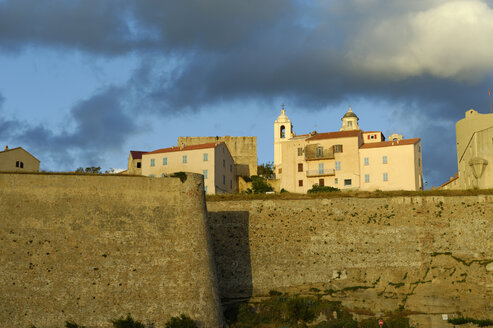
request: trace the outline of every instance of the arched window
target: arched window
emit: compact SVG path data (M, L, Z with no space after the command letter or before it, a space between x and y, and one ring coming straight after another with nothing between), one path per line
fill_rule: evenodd
M280 131L280 138L285 138L285 126L283 126L285 125L281 126Z
M20 168L23 168L23 162L20 162Z

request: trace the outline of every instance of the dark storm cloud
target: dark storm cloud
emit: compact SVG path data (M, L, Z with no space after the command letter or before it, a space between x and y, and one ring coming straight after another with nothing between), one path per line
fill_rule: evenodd
M133 52L142 55L142 65L126 85L118 100L136 93L141 101L136 108L166 115L209 107L215 104L249 98L269 103L274 99L286 99L294 109L317 110L360 98L398 104L404 121L407 114L418 114L422 123L414 128L415 134L422 137L425 156L425 172L435 183L448 177L455 168L454 122L461 118L468 107L487 108L486 85L491 86L493 45L488 41L493 36L491 1L399 0L390 2L381 0L315 1L256 0L246 1L213 0L167 1L98 1L52 1L48 4L33 0L12 0L0 2L0 46L6 50L19 50L32 45L82 50L90 55L119 56ZM74 147L93 156L101 150L118 146L135 128L115 97L114 91L108 91L82 103L72 109L72 115L77 125L76 132L57 135L40 127L29 131L34 139L45 140L55 148L69 149ZM109 107L116 112L117 120L104 123ZM172 70L161 63L173 60L180 61ZM464 20L461 16L473 18Z
M66 169L74 169L79 166L98 166L104 163L104 158L108 155L108 151L122 150L122 146L129 137L137 131L138 127L130 114L126 112L125 105L122 101L125 91L119 88L110 87L77 104L71 109L69 121L76 127L71 131L54 132L42 125L36 126L30 126L24 122L0 122L0 126L7 125L8 136L4 136L13 142L31 147L39 152L40 159L46 167L62 167Z

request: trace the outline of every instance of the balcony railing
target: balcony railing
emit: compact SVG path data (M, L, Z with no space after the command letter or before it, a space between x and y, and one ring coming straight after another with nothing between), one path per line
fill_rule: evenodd
M334 159L334 152L333 152L332 148L328 149L323 149L323 151L317 151L313 149L307 149L309 148L305 149L305 160L308 161L317 160L321 160Z
M326 176L335 175L335 170L333 169L319 169L317 170L310 170L306 171L306 173L307 177Z

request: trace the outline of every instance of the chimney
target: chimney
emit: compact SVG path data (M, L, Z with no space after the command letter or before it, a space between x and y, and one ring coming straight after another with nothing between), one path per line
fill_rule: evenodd
M6 145L4 150L7 151L8 149L8 145Z

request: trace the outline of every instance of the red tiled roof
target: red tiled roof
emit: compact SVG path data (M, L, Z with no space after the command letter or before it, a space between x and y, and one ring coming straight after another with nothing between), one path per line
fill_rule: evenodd
M186 146L182 148L177 146L166 148L155 150L154 151L145 153L146 154L151 154L164 153L182 151L194 150L201 149L213 148L225 142L221 142L217 144L215 143L209 143L194 145Z
M131 150L130 152L132 156L133 159L142 159L142 155L148 152L144 151L133 151Z
M458 175L455 175L457 176L451 178L451 179L440 186L439 188L441 188L445 186L458 179Z
M396 146L409 145L415 144L420 141L420 138L414 138L410 139L405 139L397 141L387 141L363 144L359 149L375 148L392 146Z
M339 131L335 132L319 133L307 139L308 140L317 140L326 139L339 138L354 137L359 135L362 131L360 130L350 130L348 131Z

